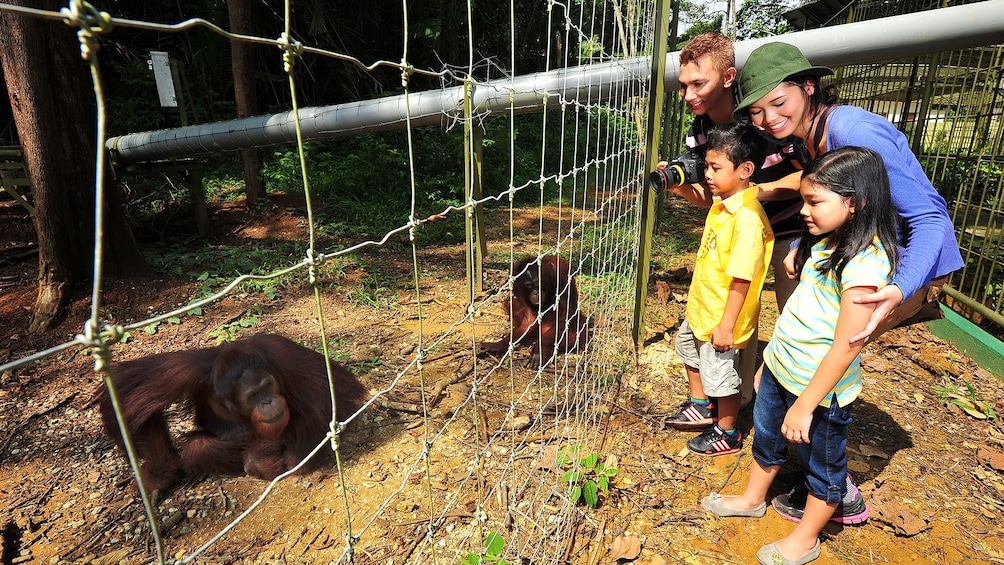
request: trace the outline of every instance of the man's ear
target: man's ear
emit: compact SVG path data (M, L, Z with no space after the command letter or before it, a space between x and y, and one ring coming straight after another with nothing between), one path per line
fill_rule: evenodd
M734 66L728 68L723 74L723 87L727 89L732 87L737 75L737 71Z

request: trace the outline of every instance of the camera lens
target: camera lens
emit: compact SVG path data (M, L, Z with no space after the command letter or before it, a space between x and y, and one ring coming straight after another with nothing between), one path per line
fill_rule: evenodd
M649 176L649 183L651 188L657 192L684 184L686 176L683 168L679 162L674 161L664 168L653 171Z
M663 169L658 169L649 174L649 182L651 189L657 192L667 189L665 174Z

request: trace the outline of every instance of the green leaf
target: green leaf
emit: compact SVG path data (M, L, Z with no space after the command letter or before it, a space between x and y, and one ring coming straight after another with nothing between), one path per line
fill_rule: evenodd
M577 485L571 490L570 497L573 504L578 502L578 501L582 495L582 487Z
M597 508L599 500L597 485L593 480L587 480L584 485L583 494L585 501L591 508Z
M596 481L599 488L604 492L608 492L609 478L606 476L598 476Z
M959 407L966 413L972 417L983 420L988 418L988 416L982 408L981 403L975 403L969 400L956 398L951 398L949 402Z
M571 469L562 474L561 480L567 482L572 483L576 483L580 481L582 477L582 473L578 471L572 470Z
M580 460L580 462L584 468L590 468L595 467L599 460L600 454L598 453L594 453Z
M159 323L155 323L147 325L143 328L146 333L152 335L157 333L157 329L159 325Z
M176 316L172 316L167 319L167 322L171 324L176 325L180 324L181 322L180 318Z
M497 533L491 530L486 537L486 553L491 556L498 556L504 548L504 539Z

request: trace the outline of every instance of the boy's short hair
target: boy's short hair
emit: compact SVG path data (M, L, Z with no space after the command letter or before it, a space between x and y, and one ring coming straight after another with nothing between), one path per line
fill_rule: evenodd
M692 38L681 51L679 56L680 64L694 63L705 57L709 57L716 70L723 72L735 66L735 52L733 43L725 36L718 32L704 32Z
M713 127L708 133L706 144L706 150L713 150L728 156L733 165L738 167L742 163L746 161L753 162L756 171L760 169L765 159L764 142L761 138L761 134L752 126L742 122L738 123L734 122Z

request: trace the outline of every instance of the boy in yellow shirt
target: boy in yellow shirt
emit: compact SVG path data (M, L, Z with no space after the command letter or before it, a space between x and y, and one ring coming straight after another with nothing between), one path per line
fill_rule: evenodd
M708 135L705 180L714 197L707 219L689 292L686 316L677 334L676 351L685 364L691 398L682 405L680 413L667 419L667 424L677 429L706 430L687 443L692 452L707 455L719 455L740 450L743 437L735 426L740 403L740 378L736 366L739 351L748 345L757 347L751 340L757 325L761 292L773 247L773 233L762 206L757 200L758 188L749 179L763 159L758 133L747 125L728 124L714 128Z

